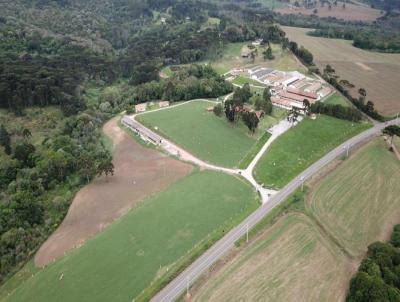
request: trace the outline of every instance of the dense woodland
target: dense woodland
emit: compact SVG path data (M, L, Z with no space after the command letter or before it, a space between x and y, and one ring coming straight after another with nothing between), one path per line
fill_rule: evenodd
M348 302L359 302L363 301L378 302L391 302L400 301L400 225L396 225L393 230L390 242L386 243L380 242L375 242L368 247L367 258L363 260L359 267L357 274L352 278L349 291L346 300Z

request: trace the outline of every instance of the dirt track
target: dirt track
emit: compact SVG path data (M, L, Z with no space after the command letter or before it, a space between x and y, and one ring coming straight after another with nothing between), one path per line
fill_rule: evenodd
M104 125L103 132L112 139L114 144L113 161L115 168L115 175L107 179L103 177L98 178L78 192L63 222L58 228L41 247L35 256L34 261L36 266L43 266L64 255L64 253L80 245L89 237L97 233L110 223L130 210L135 203L152 194L164 189L177 180L190 173L192 169L190 165L180 162L156 151L143 147L127 135L117 124L119 118L115 118Z

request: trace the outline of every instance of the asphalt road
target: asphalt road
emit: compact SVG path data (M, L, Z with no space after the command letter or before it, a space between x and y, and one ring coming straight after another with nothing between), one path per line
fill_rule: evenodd
M308 168L295 178L287 185L264 204L249 216L241 223L230 231L203 254L157 294L150 300L153 302L165 302L173 301L186 291L188 286L194 282L204 271L210 267L228 251L233 247L235 242L245 235L247 230L253 227L275 207L281 203L292 193L307 179L336 158L342 155L346 154L348 147L351 151L351 147L368 140L379 134L385 126L393 124L400 124L400 118L383 124L377 124L373 127L350 139L327 154Z

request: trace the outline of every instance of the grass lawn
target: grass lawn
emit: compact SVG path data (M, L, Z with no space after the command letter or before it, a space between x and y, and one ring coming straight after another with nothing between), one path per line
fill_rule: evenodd
M235 256L226 263L221 270L208 277L206 283L194 297L193 301L328 301L341 301L344 297L344 292L339 289L346 285L349 271L345 258L339 249L325 238L316 225L306 215L293 213L281 217L274 225L269 227L249 245L244 247L239 254Z
M263 117L259 123L258 128L261 129L269 129L287 116L288 112L286 109L284 109L277 107L273 106L273 111L272 109L271 115L267 115Z
M341 105L345 107L349 107L350 105L347 100L345 100L342 96L337 93L335 93L331 95L324 100L323 99L323 103L327 104L336 105Z
M400 138L395 136L393 140L395 146L400 153Z
M206 108L215 104L203 101L199 101L186 103L177 107L145 114L137 116L137 119L146 125L151 128L158 127L157 131L162 135L171 140L201 159L211 163L227 167L236 167L242 159L251 149L258 139L263 133L260 129L255 135L251 135L246 127L240 122L231 126L224 117L218 118L211 112L207 112Z
M257 141L246 155L240 162L238 166L239 169L246 169L249 165L253 159L257 154L259 151L268 140L271 136L272 135L268 132L265 132L263 136Z
M239 85L243 85L247 83L257 86L262 86L266 87L267 86L255 80L242 76L237 76L233 81L232 83Z
M301 122L295 127L291 129L282 135L274 142L257 164L254 173L255 179L259 182L270 188L281 188L297 175L332 149L344 141L370 127L370 124L365 123L355 124L353 127L351 122L322 115L319 115L316 120L306 119Z
M309 201L311 212L324 224L325 228L339 240L353 256L360 256L366 251L366 247L375 240L386 240L385 236L391 232L392 225L399 222L398 218L400 214L400 188L399 184L400 174L400 163L393 153L389 151L386 143L381 138L369 143L343 163L319 183L312 192Z
M145 201L100 233L87 241L82 247L73 251L58 261L39 271L20 286L4 301L60 301L131 301L141 295L142 291L150 286L154 289L160 280L175 274L180 265L191 256L190 251L198 250L208 241L214 241L258 206L256 195L251 186L243 181L228 175L208 171L206 172L196 172L173 185L165 191ZM144 295L138 298L147 299Z

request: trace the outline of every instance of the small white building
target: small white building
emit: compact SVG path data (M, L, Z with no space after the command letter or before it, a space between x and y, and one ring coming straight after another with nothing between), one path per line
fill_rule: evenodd
M138 113L145 112L147 109L147 103L141 103L143 104L139 104L135 105L135 112Z

